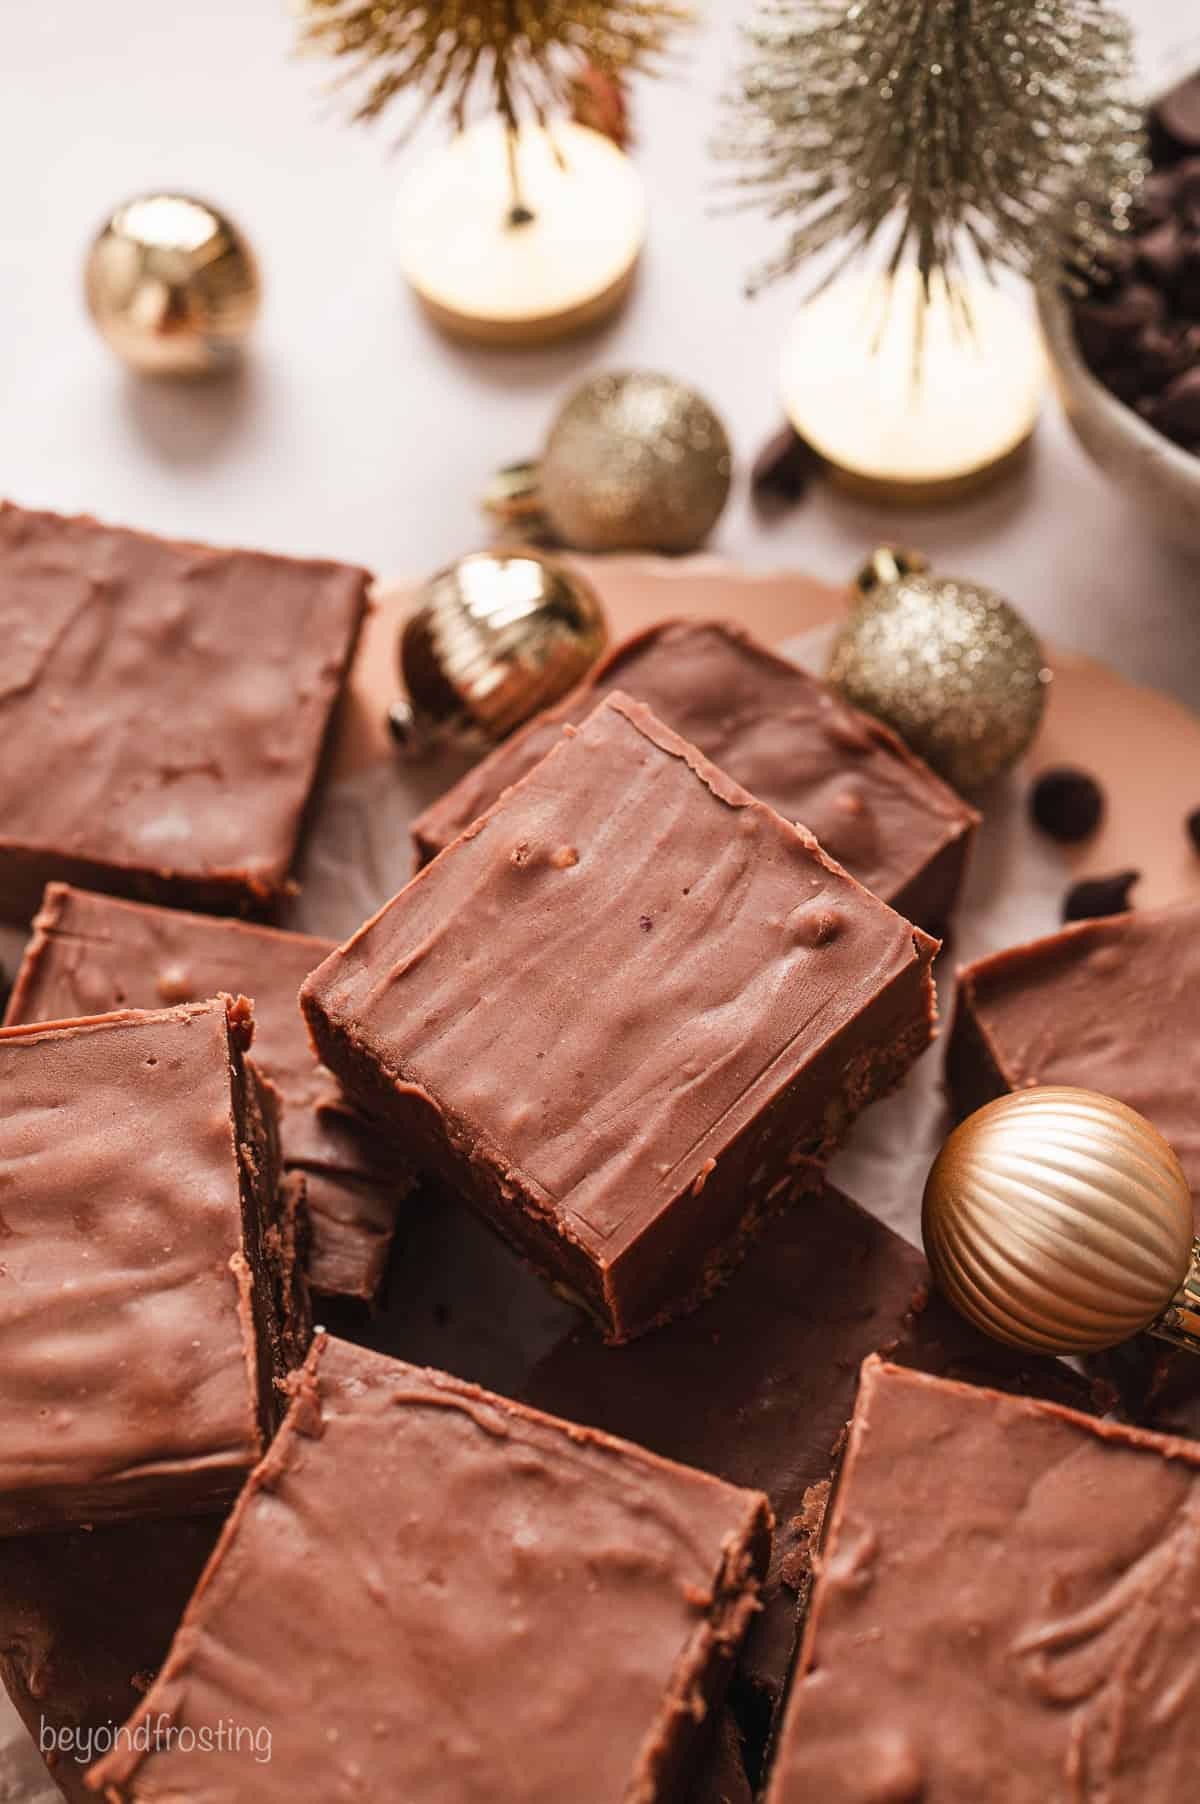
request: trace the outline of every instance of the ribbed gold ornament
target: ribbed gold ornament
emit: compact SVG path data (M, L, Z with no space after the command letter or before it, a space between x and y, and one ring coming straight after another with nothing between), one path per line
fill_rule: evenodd
M529 548L499 548L465 557L433 578L400 635L399 663L408 696L393 706L390 717L393 735L405 749L420 750L432 742L445 739L480 748L499 741L539 710L553 703L586 674L606 646L607 632L602 606L590 583L557 560Z
M1035 1351L1076 1354L1108 1348L1147 1328L1200 1352L1200 1339L1195 1336L1200 1244L1193 1241L1193 1202L1179 1161L1165 1139L1142 1116L1114 1099L1081 1089L1046 1086L1015 1092L984 1106L950 1135L929 1174L923 1205L923 1233L928 1259L939 1286L964 1315L997 1340Z

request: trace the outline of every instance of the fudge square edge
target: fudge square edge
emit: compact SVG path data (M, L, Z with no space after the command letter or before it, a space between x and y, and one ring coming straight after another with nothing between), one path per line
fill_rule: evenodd
M321 1295L370 1305L381 1285L402 1203L413 1187L407 1163L390 1153L316 1060L296 998L302 981L335 948L335 942L225 916L201 915L53 883L47 886L12 987L4 1026L203 1000L224 992L251 996L254 1003L253 1063L282 1097L281 1148L285 1169L304 1174L309 1232L307 1267L310 1288Z
M196 1591L163 1669L117 1748L87 1778L112 1801L251 1794L266 1804L308 1796L395 1800L452 1794L463 1803L559 1804L582 1784L595 1804L682 1804L707 1717L718 1707L766 1565L771 1524L766 1498L594 1431L564 1422L435 1371L417 1368L320 1333L293 1384L293 1403L276 1440L243 1491ZM214 1749L201 1740L220 1725L271 1734L270 1759L260 1765L234 1733Z
M865 1363L817 1564L804 1636L764 1804L873 1804L877 1801L1005 1799L1005 1804L1043 1804L1066 1798L1132 1804L1183 1796L1194 1779L1200 1621L1200 1446L1097 1419L1052 1402L1013 1396L893 1366L873 1355Z
M932 1037L936 1012L930 966L938 945L851 879L804 830L785 822L634 701L614 693L527 774L309 978L300 995L320 1054L351 1095L400 1134L413 1159L465 1197L529 1262L594 1315L615 1343L697 1305L718 1284L758 1226L804 1194L859 1108L896 1085Z
M137 898L227 912L262 912L285 894L368 603L369 573L354 566L172 540L91 519L29 510L0 501L0 627L7 657L0 683L0 730L6 751L0 773L0 916L24 926L52 878Z
M131 1012L0 1031L0 1229L0 1393L6 1430L0 1450L0 1534L22 1534L55 1527L217 1508L231 1500L267 1444L277 1418L275 1385L287 1362L287 1324L278 1320L278 1154L273 1097L243 1055L252 1028L249 1005L222 999L156 1012Z

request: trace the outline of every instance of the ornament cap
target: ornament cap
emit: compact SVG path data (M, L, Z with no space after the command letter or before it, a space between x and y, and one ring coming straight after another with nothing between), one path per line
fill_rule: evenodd
M929 561L922 552L913 548L883 543L876 548L857 573L854 586L859 596L866 599L907 576L927 572L930 567Z
M1189 1268L1169 1305L1160 1317L1150 1325L1149 1332L1157 1337L1200 1355L1200 1238L1193 1241Z

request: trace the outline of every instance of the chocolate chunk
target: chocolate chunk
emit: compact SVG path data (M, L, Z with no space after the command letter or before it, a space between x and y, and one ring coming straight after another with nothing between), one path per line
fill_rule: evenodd
M764 1804L928 1804L1000 1799L1019 1804L1086 1796L1096 1775L1105 1804L1145 1804L1174 1797L1194 1761L1194 1720L1174 1681L1194 1671L1195 1617L1180 1601L1177 1573L1190 1570L1200 1544L1200 1447L1085 1417L1049 1403L1010 1399L871 1361L865 1365L814 1587L809 1620Z
M1069 766L1050 768L1039 776L1032 789L1030 803L1032 817L1039 828L1051 837L1064 843L1074 843L1084 840L1094 832L1100 823L1104 809L1103 793L1095 779L1088 772Z
M1185 226L1192 231L1200 230L1200 157L1193 157L1179 166L1174 177L1174 204Z
M1188 816L1186 822L1187 831L1196 850L1200 853L1200 807L1196 807Z
M1170 218L1175 204L1175 184L1173 174L1167 170L1150 170L1138 194L1134 217L1134 234L1140 236L1150 226Z
M412 1187L412 1174L346 1098L313 1053L295 998L304 979L335 947L328 941L234 921L116 900L54 884L47 889L5 1019L8 1026L206 999L223 991L255 998L254 1062L279 1091L284 1105L282 1132L284 1167L305 1174L307 1205L312 1225L308 1278L316 1293L370 1303L381 1283L399 1204Z
M752 466L751 492L755 502L768 508L791 505L799 501L807 491L813 477L822 467L822 460L810 444L798 434L790 424L785 424L761 449Z
M1105 876L1080 880L1068 890L1063 902L1063 921L1068 922L1119 914L1132 907L1129 893L1141 874L1132 869Z
M1187 153L1200 151L1200 76L1193 76L1179 84L1158 101L1153 110L1153 119L1175 150Z
M203 1797L273 1804L346 1797L410 1804L441 1797L459 1804L556 1804L571 1798L668 1804L682 1796L750 1619L771 1536L767 1499L593 1431L542 1415L443 1374L403 1364L319 1335L281 1432L244 1490L158 1679L119 1746L90 1776L108 1800Z
M454 1187L554 1282L586 1304L612 1341L625 1341L701 1303L767 1220L801 1197L860 1109L900 1082L932 1033L932 941L828 860L809 832L779 818L637 703L615 691L306 983L300 997L322 1057L367 1112L389 1125L417 1164ZM578 864L563 870L546 853L563 842L578 849Z
M351 567L198 546L0 504L0 638L6 662L0 684L0 916L25 925L49 880L224 913L262 912L286 892L327 733L366 610L369 575Z
M1151 231L1138 237L1136 244L1136 251L1141 273L1162 288L1170 288L1178 275L1185 248L1180 224L1176 218L1170 217L1159 224Z
M1159 403L1158 420L1162 428L1173 436L1190 442L1200 437L1200 365L1176 377L1166 389Z
M426 863L478 818L557 743L564 723L579 724L605 695L618 688L648 705L660 720L711 758L724 772L787 820L804 822L825 849L868 889L929 932L940 932L954 906L977 815L881 724L840 702L824 684L762 646L737 626L718 621L666 621L618 645L572 694L507 740L420 815L411 828L420 864ZM858 806L850 813L844 803L852 783Z

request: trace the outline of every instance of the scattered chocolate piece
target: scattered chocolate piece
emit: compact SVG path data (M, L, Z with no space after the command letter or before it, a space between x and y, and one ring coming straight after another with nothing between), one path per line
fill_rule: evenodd
M786 422L764 445L753 463L750 482L752 497L757 506L772 510L792 505L802 499L813 477L822 468L822 460L813 447Z
M1200 807L1196 807L1188 816L1186 822L1186 827L1193 844L1198 852L1200 852Z
M1076 843L1087 838L1096 830L1103 816L1104 804L1103 794L1096 780L1087 772L1071 766L1059 766L1047 770L1038 777L1031 794L1031 814L1037 826L1053 839L1065 843Z
M1063 921L1069 922L1120 914L1131 908L1129 892L1140 877L1140 872L1130 869L1102 877L1083 879L1071 886L1065 897L1063 907Z

